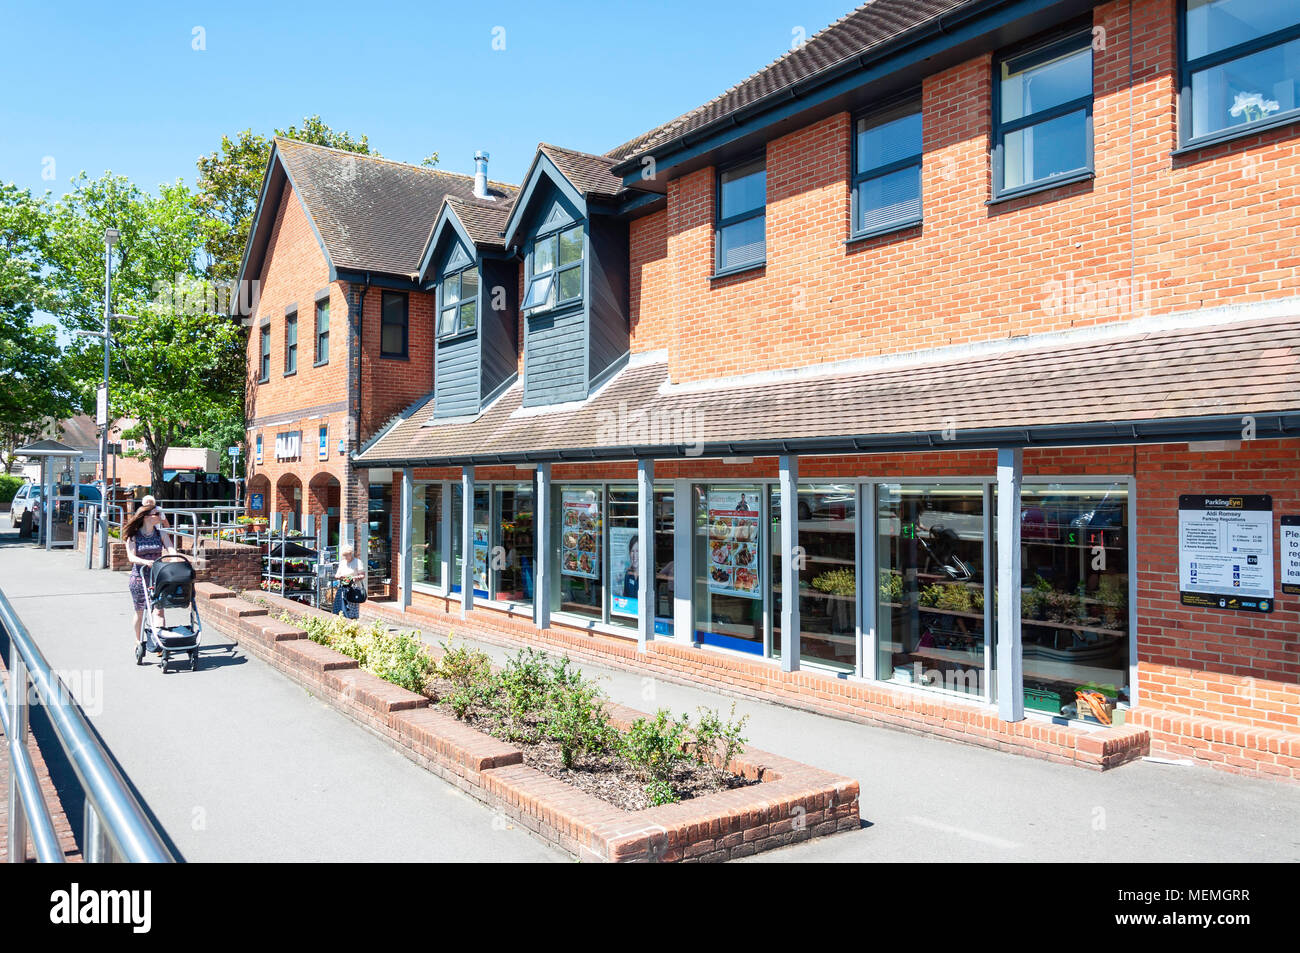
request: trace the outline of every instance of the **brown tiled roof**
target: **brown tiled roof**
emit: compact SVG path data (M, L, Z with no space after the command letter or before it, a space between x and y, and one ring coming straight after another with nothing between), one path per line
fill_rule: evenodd
M874 48L881 46L909 31L960 7L971 5L981 0L872 0L816 34L800 47L787 53L709 102L608 151L607 157L620 162L724 118L735 112Z
M406 275L414 273L445 196L473 200L473 177L276 137L275 144L289 174L336 267ZM489 192L504 200L514 195L513 187L489 182Z
M479 246L502 247L502 235L514 201L515 192L511 188L510 197L493 202L449 196L446 202L455 212L469 236Z
M552 160L562 173L579 191L588 196L613 197L624 191L622 180L609 171L615 163L615 159L576 151L542 142L538 148Z
M812 438L875 438L907 435L912 444L958 447L981 431L1036 429L1049 443L1053 429L1082 424L1114 425L1115 442L1122 442L1135 422L1300 411L1300 317L1151 332L923 363L883 365L869 373L847 373L777 379L699 390L666 387L666 364L630 365L595 396L579 406L514 416L521 404L522 388L518 383L476 420L430 424L432 406L428 403L395 424L359 456L362 461L425 460L447 462L559 451L594 451L633 444L646 450L658 446L671 456L673 444L700 441L711 446ZM661 437L602 433L602 426L640 410L661 422L691 415L689 432ZM941 433L955 427L959 439L945 444Z

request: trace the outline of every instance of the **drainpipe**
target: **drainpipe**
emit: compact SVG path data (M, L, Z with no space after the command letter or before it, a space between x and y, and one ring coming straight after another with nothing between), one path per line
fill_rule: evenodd
M365 284L359 288L357 314L353 326L354 337L356 342L357 380L356 421L355 443L349 450L349 459L345 460L345 483L350 485L352 468L350 453L359 448L362 438L363 379L364 309L366 294L371 284L371 272L366 272ZM362 500L362 514L349 513L349 532L352 542L361 543L354 527L368 519L368 500ZM365 556L358 551L357 556L364 560ZM343 525L340 530L342 540ZM342 491L347 492L346 485Z

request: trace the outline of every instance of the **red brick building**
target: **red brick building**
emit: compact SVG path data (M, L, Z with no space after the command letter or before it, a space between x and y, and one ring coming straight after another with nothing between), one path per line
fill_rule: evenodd
M342 483L387 488L393 611L416 615L836 714L1101 767L1153 749L1234 770L1295 779L1300 768L1300 382L1300 9L1260 0L874 0L704 106L597 157L543 144L519 188L431 201L407 258L413 349L399 373L374 352L380 313L368 299L357 408L339 408L342 376L304 406L362 421L357 442L328 462ZM261 215L276 220L252 240L274 355L285 310L329 285L332 315L359 314L356 260L322 246L374 228L364 211L294 169L294 156L325 152L278 142ZM262 430L288 412L269 394L301 391L278 380L255 387ZM279 161L302 192L301 209L271 188ZM416 236L409 205L393 232ZM271 487L291 470L264 467Z

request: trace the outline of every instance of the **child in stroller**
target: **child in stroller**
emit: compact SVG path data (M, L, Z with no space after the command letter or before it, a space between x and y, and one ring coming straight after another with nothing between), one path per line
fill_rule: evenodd
M146 651L155 651L163 656L161 670L166 671L172 655L188 655L191 672L197 668L198 647L201 628L194 591L195 572L188 559L181 554L168 554L157 559L152 567L150 585L145 587L146 607L136 648L136 662L141 665ZM166 625L166 611L189 608L189 617L186 623L170 626Z

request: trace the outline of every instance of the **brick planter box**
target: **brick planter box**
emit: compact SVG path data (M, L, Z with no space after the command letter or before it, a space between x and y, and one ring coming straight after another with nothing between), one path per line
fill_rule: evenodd
M468 726L430 704L429 700L361 670L353 659L308 639L305 631L271 617L273 613L330 615L273 595L261 596L266 605L256 605L219 586L200 582L197 592L205 618L248 651L291 677L377 735L389 741L411 759L579 860L610 862L672 862L721 861L860 827L858 781L751 748L733 762L734 771L764 783L634 812L625 811L524 764L520 749ZM644 713L610 704L613 722L625 727Z

